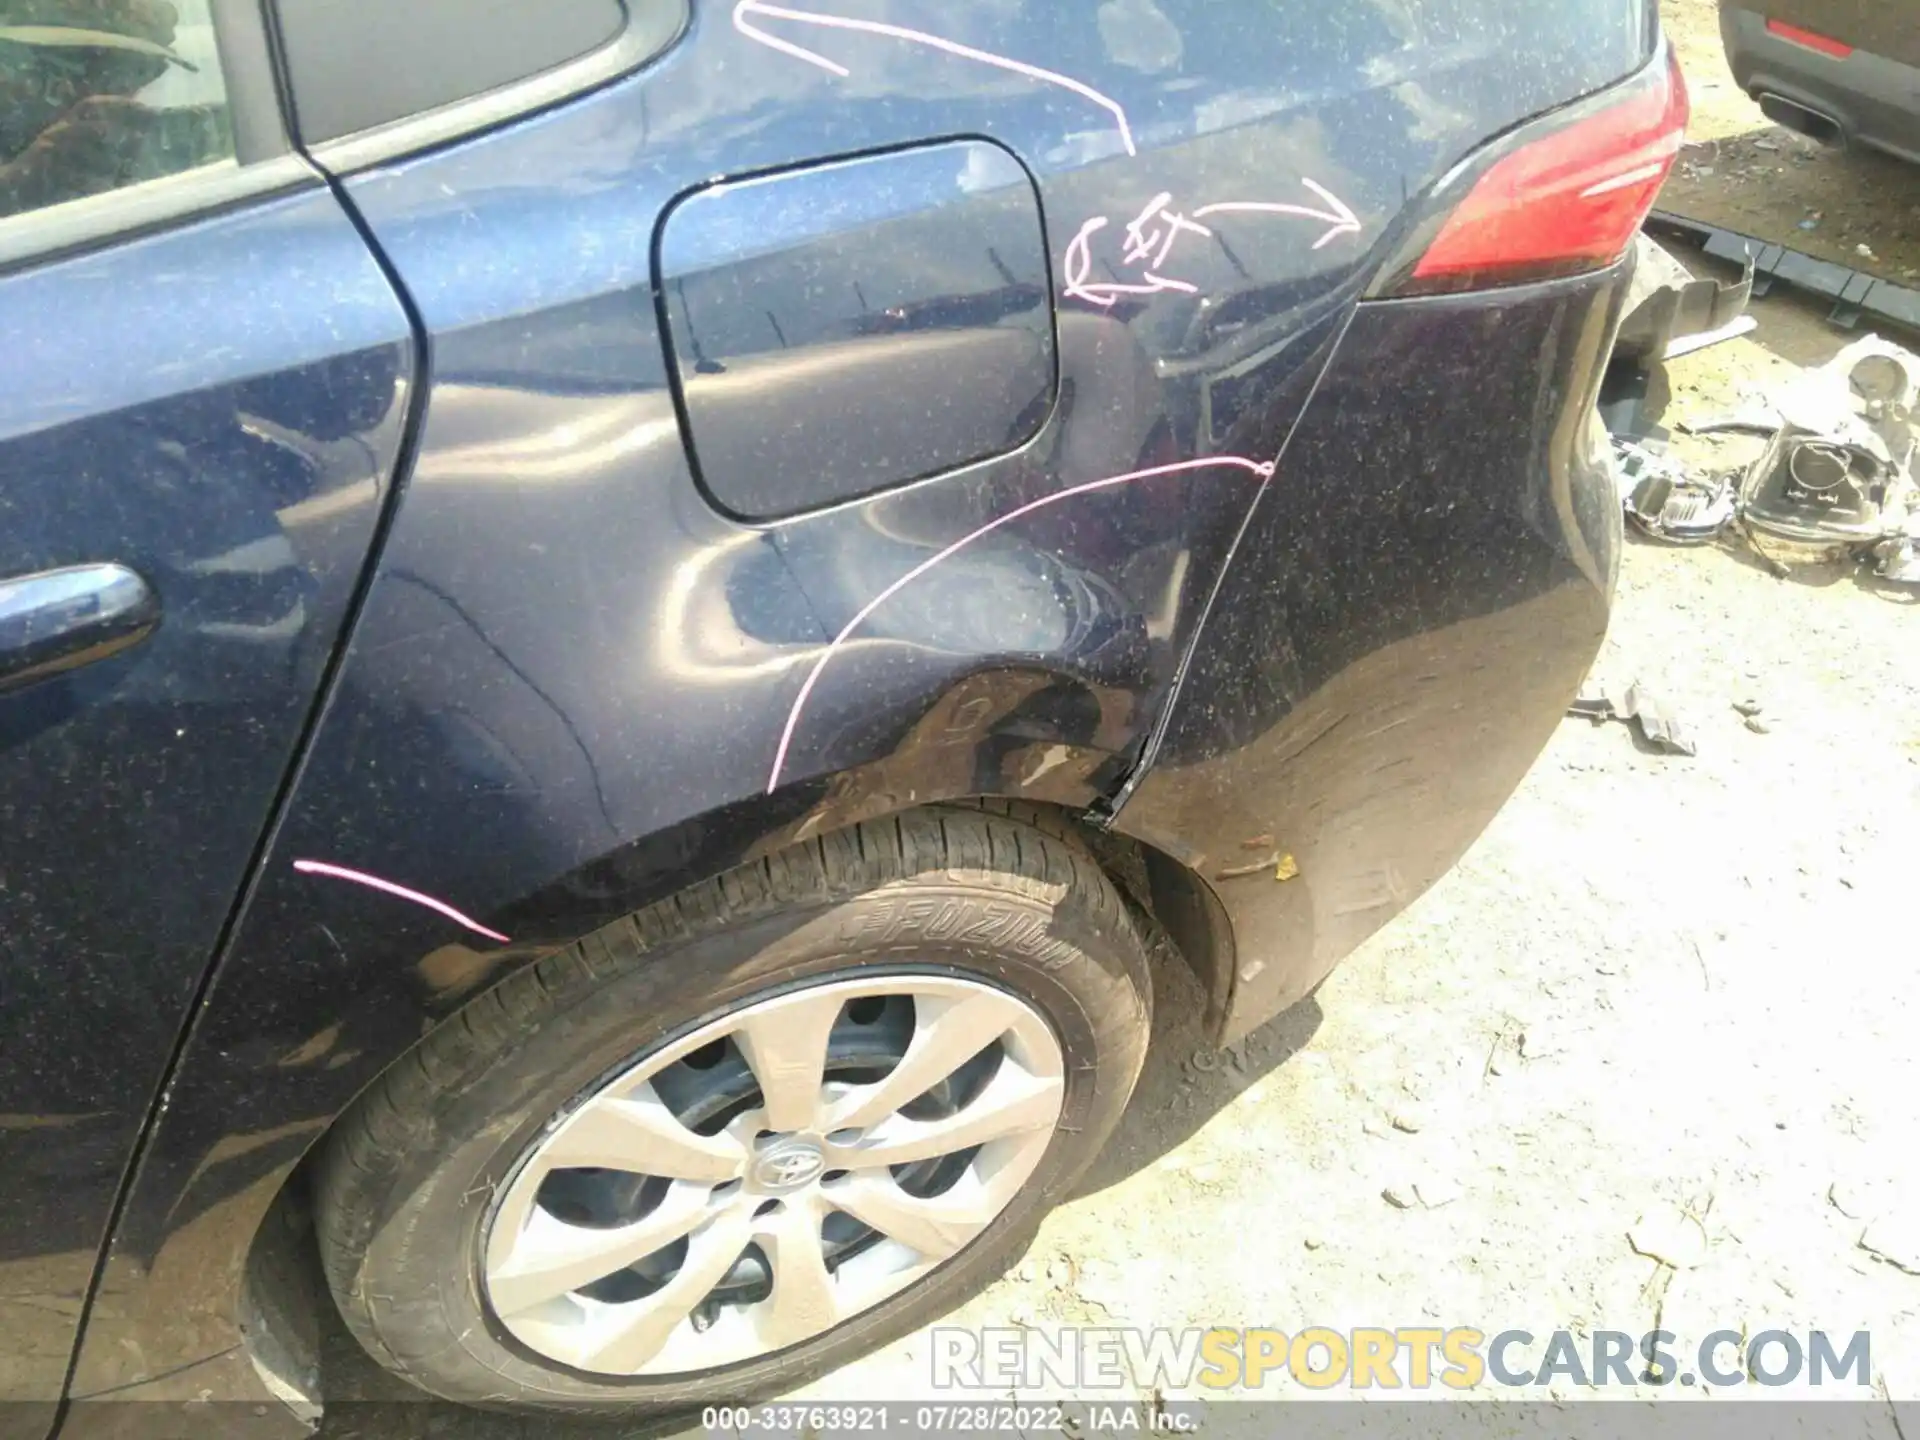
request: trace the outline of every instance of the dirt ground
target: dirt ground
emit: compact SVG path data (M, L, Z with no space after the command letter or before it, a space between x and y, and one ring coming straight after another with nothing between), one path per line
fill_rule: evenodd
M1920 833L1920 620L1914 598L1835 566L1777 579L1739 551L1628 544L1613 627L1595 677L1643 682L1664 696L1698 742L1697 759L1643 753L1623 727L1568 719L1511 802L1457 870L1346 963L1316 997L1224 1055L1202 1043L1192 982L1178 969L1161 977L1159 1029L1141 1088L1108 1155L1008 1276L943 1324L954 1326L1437 1326L1676 1332L1684 1346L1717 1329L1870 1330L1877 1396L1920 1400L1920 949L1912 893ZM1897 279L1920 279L1920 169L1822 150L1772 126L1732 87L1708 0L1666 0L1665 10L1694 87L1696 141L1662 204ZM1758 331L1672 364L1664 422L1726 410L1847 343L1816 310L1779 294L1754 306ZM802 1392L823 1399L928 1397L932 1338L925 1331ZM1877 1400L1829 1432L1900 1437L1895 1413ZM1733 466L1757 440L1680 440L1695 463ZM1552 1400L1613 1396L1556 1380ZM1634 1250L1661 1228L1670 1264ZM1661 1392L1670 1401L1712 1393L1705 1384ZM1304 1398L1310 1393L1279 1379L1267 1393ZM344 1414L329 1434L364 1433ZM1512 1431L1488 1408L1487 1434ZM1735 703L1760 706L1752 728Z

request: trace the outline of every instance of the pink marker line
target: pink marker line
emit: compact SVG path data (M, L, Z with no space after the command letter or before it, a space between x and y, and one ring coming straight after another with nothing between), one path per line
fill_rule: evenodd
M1180 216L1162 211L1162 218L1167 224L1166 236L1153 262L1156 269L1165 264L1175 243L1183 231L1195 233L1203 237L1212 238L1213 232L1209 228L1195 223Z
M1137 285L1117 282L1088 283L1087 278L1091 270L1090 236L1108 223L1106 217L1099 216L1086 221L1068 246L1063 266L1065 296L1110 308L1122 294L1151 295L1171 291L1197 294L1197 287L1187 282L1162 276L1152 271L1143 272L1150 283Z
M509 937L485 926L447 904L432 897L369 874L315 860L297 859L291 863L294 869L302 873L321 875L354 882L415 903L430 909L474 932L502 943L510 943Z
M1146 235L1146 226L1154 217L1172 198L1170 192L1163 191L1155 195L1138 216L1125 226L1128 237L1128 246L1122 258L1122 264L1132 264L1145 257L1153 247ZM1163 263L1164 253L1155 263Z
M1223 466L1239 467L1264 479L1274 474L1274 462L1256 462L1240 456L1214 456L1139 470L1069 487L1018 507L967 534L903 574L860 609L826 647L813 666L793 704L779 740L766 791L772 794L778 787L800 716L824 669L852 634L876 609L911 582L974 541L1013 521L1069 498L1147 478Z
M1095 216L1084 222L1066 250L1063 263L1063 272L1066 294L1071 297L1083 298L1104 306L1111 306L1114 302L1113 297L1104 297L1089 290L1085 282L1091 271L1090 237L1109 223L1105 216Z
M865 32L923 45L1070 90L1108 111L1114 119L1129 157L1138 154L1124 108L1112 98L1071 77L924 32L884 23L797 10L759 0L739 0L732 17L736 29L745 36L818 66L844 78L850 73L846 68L821 55L770 34L747 21L747 15L783 19L829 28Z
M1235 212L1281 214L1324 221L1332 227L1312 248L1318 250L1343 234L1360 234L1363 227L1358 217L1346 204L1330 191L1310 178L1303 177L1302 183L1332 207L1332 213L1301 206L1274 203L1234 201L1216 203L1200 207L1193 212L1196 219L1212 214Z

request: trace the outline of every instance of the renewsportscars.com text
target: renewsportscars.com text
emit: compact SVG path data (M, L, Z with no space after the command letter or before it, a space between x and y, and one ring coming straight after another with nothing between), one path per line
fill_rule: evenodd
M1027 1328L964 1330L941 1327L932 1332L931 1383L940 1390L1005 1389L1095 1391L1146 1383L1181 1392L1251 1390L1282 1380L1312 1389L1467 1391L1491 1387L1530 1389L1564 1384L1602 1387L1873 1386L1869 1332L1717 1329L1691 1345L1669 1331L1542 1332L1511 1329L1490 1333L1475 1327L1307 1328L1291 1334L1272 1328L1138 1329L1123 1327L1064 1327L1046 1332Z

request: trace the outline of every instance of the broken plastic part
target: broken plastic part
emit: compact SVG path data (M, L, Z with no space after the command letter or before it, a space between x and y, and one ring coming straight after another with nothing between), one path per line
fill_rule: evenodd
M1647 536L1674 544L1695 545L1712 542L1734 521L1736 510L1734 488L1728 479L1704 481L1690 478L1675 480L1663 476L1647 477L1628 497L1624 506L1626 516Z
M1743 315L1728 323L1712 330L1681 336L1667 343L1663 359L1672 360L1750 334L1758 328L1758 320L1750 315Z
M1898 537L1881 542L1874 550L1875 575L1892 583L1920 586L1920 540L1907 537Z
M1648 221L1649 228L1666 235L1687 240L1715 258L1754 268L1753 295L1765 296L1775 280L1833 301L1830 319L1849 330L1865 320L1920 333L1920 289L1904 286L1735 231L1727 230L1664 211L1654 211Z
M1697 748L1678 720L1668 710L1659 697L1635 681L1622 688L1586 689L1573 702L1568 713L1600 723L1613 719L1630 724L1643 744L1654 751L1694 756Z
M1782 422L1769 445L1749 470L1741 486L1740 513L1754 532L1801 549L1777 558L1816 558L1836 545L1870 546L1903 533L1916 499L1911 468L1915 447L1913 418L1920 405L1920 357L1877 337L1867 337L1844 349L1831 363L1805 375L1776 398Z
M1678 428L1688 434L1699 435L1728 432L1741 432L1770 436L1781 426L1781 419L1777 411L1770 408L1756 408L1750 411L1732 412L1690 421L1685 420L1678 422Z
M1744 316L1752 292L1754 273L1750 262L1741 280L1727 285L1712 276L1696 279L1677 258L1643 231L1634 241L1635 264L1624 317L1615 346L1615 357L1648 360L1669 357L1678 338L1717 334Z
M1711 541L1732 522L1735 512L1734 487L1729 479L1696 480L1659 442L1638 442L1615 436L1613 447L1625 515L1649 537L1677 544L1699 544Z

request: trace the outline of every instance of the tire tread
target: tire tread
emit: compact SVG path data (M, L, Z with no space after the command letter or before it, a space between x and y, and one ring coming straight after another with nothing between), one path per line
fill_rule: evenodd
M802 842L666 897L516 972L472 1000L403 1056L338 1119L319 1153L314 1176L316 1228L323 1271L350 1333L378 1362L406 1378L421 1373L434 1350L408 1353L404 1302L370 1292L360 1265L403 1159L433 1145L435 1101L513 1044L524 1027L643 963L653 951L796 906L819 907L927 878L996 885L1052 906L1069 895L1137 987L1143 1006L1151 1001L1146 958L1156 944L1149 925L1135 912L1069 823L1041 808L986 802L905 812Z

